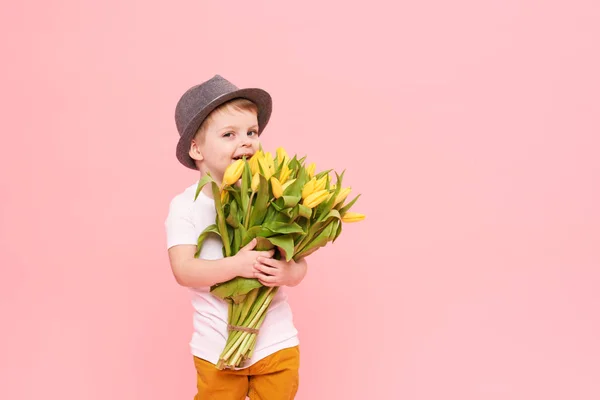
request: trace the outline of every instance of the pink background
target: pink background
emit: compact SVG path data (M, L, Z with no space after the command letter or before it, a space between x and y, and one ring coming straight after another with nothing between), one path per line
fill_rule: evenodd
M274 116L263 137L267 149L284 146L292 153L308 154L319 168L347 169L347 183L364 196L354 209L369 215L363 223L347 226L339 242L311 257L309 274L300 287L288 290L302 344L301 386L297 399L600 399L600 138L600 7L596 0L544 1L529 0L384 2L325 2L73 1L4 3L0 19L2 41L0 183L0 299L0 399L192 399L196 379L187 344L192 330L188 292L175 283L168 264L163 223L170 199L197 178L193 172L179 165L174 155L177 135L173 118L175 103L186 88L219 73L240 86L261 86L274 96Z

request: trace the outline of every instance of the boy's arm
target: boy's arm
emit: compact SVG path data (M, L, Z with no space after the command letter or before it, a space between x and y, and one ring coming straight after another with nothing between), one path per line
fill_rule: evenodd
M168 252L172 271L177 282L181 285L187 287L208 287L218 283L224 282L234 278L241 272L236 266L235 260L231 257L215 260L209 260L197 259L194 257L196 250L196 245L178 245L169 249Z
M222 258L217 260L210 260L198 259L194 257L197 247L194 245L177 245L168 249L168 251L171 267L176 280L180 285L188 287L209 287L215 284L225 282L239 276L249 278L254 278L256 270L254 266L258 257L272 257L273 251L254 251L253 249L256 244L256 240L253 240L238 252L235 256Z

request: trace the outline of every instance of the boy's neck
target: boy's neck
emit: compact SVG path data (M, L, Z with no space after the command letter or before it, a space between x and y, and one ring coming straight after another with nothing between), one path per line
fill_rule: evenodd
M212 199L214 199L214 197L212 191L212 184L206 184L202 189L203 194Z

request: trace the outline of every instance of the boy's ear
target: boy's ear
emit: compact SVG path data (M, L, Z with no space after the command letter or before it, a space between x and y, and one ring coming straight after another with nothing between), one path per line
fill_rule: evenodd
M197 161L202 161L204 158L198 143L194 138L191 143L190 148L189 154L191 158Z

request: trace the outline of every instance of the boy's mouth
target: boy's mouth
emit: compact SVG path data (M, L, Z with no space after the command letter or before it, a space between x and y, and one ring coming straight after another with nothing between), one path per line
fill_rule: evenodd
M245 156L247 160L251 158L253 155L254 154L246 153L248 154L243 154L236 156L235 156L231 159L234 161L242 159Z

